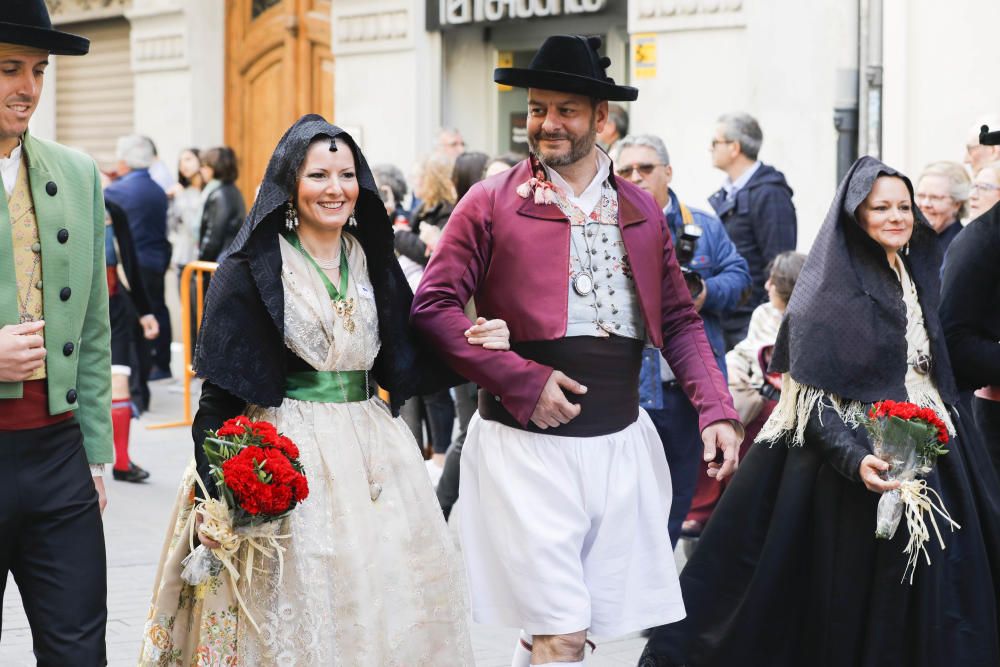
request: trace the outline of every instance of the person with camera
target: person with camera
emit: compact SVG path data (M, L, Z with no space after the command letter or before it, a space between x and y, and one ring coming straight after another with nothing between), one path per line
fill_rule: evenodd
M725 347L721 317L739 303L742 292L750 286L751 278L747 264L729 238L720 220L712 214L685 206L670 188L672 173L668 152L662 140L654 135L629 135L618 142L615 161L617 174L650 194L663 211L674 243L676 255L695 306L704 323L705 332L720 370L725 373ZM640 380L640 404L649 414L662 440L670 470L672 486L672 502L668 520L668 528L672 545L676 546L684 520L694 495L700 462L701 444L698 415L667 362L657 349L645 349Z

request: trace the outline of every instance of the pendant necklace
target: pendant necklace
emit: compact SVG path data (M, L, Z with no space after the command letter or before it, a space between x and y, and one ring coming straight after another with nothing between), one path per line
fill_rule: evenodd
M342 236L341 241L339 261L340 283L339 289L334 285L326 274L323 268L332 269L331 261L324 261L328 266L324 267L320 262L306 251L295 232L288 232L284 234L287 241L301 253L317 270L331 300L335 314L344 320L344 329L349 334L355 333L356 325L353 319L355 311L355 301L353 297L348 297L349 269L348 254L346 250L346 242Z
M577 246L571 223L570 233L573 249L580 264L581 270L574 275L572 281L572 286L575 292L581 296L586 296L594 292L595 284L593 276L593 256L596 252L587 240L591 235L588 229L589 224L601 224L599 223L593 223L585 216L581 226L588 262L585 269Z

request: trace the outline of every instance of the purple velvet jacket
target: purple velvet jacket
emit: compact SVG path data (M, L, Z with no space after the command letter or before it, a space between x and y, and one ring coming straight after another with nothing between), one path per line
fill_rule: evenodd
M513 342L561 339L566 334L568 309L570 224L556 204L537 205L532 197L521 198L515 188L531 176L528 160L473 187L457 205L429 263L413 301L410 323L456 372L501 398L502 405L523 425L527 425L552 368L530 361L511 351L498 352L469 344L462 333L469 325L463 306L473 297L480 316L507 320ZM738 420L725 380L718 367L678 265L662 211L647 193L611 174L611 183L619 195L619 220L649 338L662 351L700 416L700 428L720 420ZM560 369L572 378L572 369Z

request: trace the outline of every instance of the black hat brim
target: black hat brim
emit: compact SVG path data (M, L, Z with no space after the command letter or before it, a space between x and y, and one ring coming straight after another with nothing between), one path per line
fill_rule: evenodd
M44 50L55 55L84 55L89 52L90 40L83 37L55 30L5 22L0 22L0 43L14 44Z
M610 101L633 101L637 99L638 89L633 87L617 85L591 78L557 71L520 68L496 68L494 72L494 81L499 84L523 88L534 88L579 94Z

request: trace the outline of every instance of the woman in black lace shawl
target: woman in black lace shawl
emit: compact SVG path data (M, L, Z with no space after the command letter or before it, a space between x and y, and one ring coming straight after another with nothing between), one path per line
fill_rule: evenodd
M172 532L164 551L140 664L193 664L194 660L247 665L465 665L471 662L464 584L452 539L442 520L414 440L402 421L391 416L408 396L447 386L453 379L412 337L407 323L412 294L395 257L391 226L363 154L350 136L317 115L304 116L287 131L274 152L252 210L211 281L193 366L204 382L193 431L197 472L213 496L216 492L202 446L207 431L240 414L270 422L297 444L309 486L309 497L280 525L285 534L281 569L274 558L254 566L265 571L238 582L243 602L233 604L233 587L217 576L194 589L180 580L181 564L201 520L192 516L194 472L190 467L181 486ZM499 321L472 329L472 344L507 345L506 325ZM388 409L375 397L369 377L391 394ZM198 534L205 546L218 546Z
M937 313L940 259L932 231L912 202L912 186L905 176L867 156L854 164L842 183L802 271L780 329L771 368L785 373L782 400L733 480L680 577L688 618L654 631L640 665L732 666L928 667L1000 665L998 618L1000 597L1000 486L982 446L954 408L956 390ZM934 408L954 432L948 449L926 481L961 528L951 532L942 523L944 551L933 536L927 546L932 563L920 562L912 584L905 577L907 529L903 524L890 541L875 539L877 491L886 487L858 416L873 402L884 399L909 400Z

